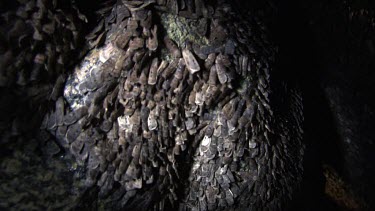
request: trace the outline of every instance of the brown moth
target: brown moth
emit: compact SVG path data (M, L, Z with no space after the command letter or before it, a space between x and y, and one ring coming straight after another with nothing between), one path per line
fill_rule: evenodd
M140 25L145 29L147 29L151 28L152 20L152 14L150 10L149 12L148 10L146 19L140 21Z
M176 69L178 62L177 60L173 60L173 62L172 60L170 64L169 62L169 64L165 69L162 74L162 77L166 79L170 77L170 76Z
M196 92L195 90L192 90L189 95L188 101L190 105L194 105L195 104Z
M165 36L164 39L164 43L166 47L175 59L176 58L180 58L181 56L181 52L178 47L172 39L171 39L167 36Z
M220 83L223 84L227 82L228 78L226 74L226 69L224 65L219 62L220 63L217 63L215 64L218 77Z
M200 67L196 59L190 50L186 49L185 48L182 52L183 57L185 61L186 66L191 74L195 74L194 73L199 71L200 69Z
M116 46L121 49L124 49L126 45L127 45L130 40L131 36L131 32L127 31L126 31L122 34L121 34L116 38L115 43Z
M151 30L151 34L152 36L148 38L146 46L147 46L147 47L150 51L154 51L156 50L158 46L157 31L157 25L154 25L153 29Z
M241 70L243 71L241 71L244 76L246 72L247 72L248 64L248 58L249 60L248 56L242 56L242 60L240 64L241 66Z
M60 97L56 102L56 114L55 119L56 117L56 124L57 126L61 126L63 125L64 111L64 102L63 97Z
M205 61L204 65L207 70L211 68L211 65L212 67L214 63L216 58L216 54L214 53L210 53L212 54L209 54Z
M217 77L218 79L216 67L215 65L212 65L210 69L209 77L208 82L209 85L215 86L217 83Z
M130 39L129 46L129 50L135 50L143 47L144 45L144 39L142 38L136 37L138 38L135 38L131 40Z
M160 74L165 70L168 65L168 62L164 60L162 60L157 70L157 74L159 75Z
M157 80L157 75L158 71L157 73L158 63L158 59L156 56L152 61L149 74L148 79L148 84L151 85L155 85Z
M158 125L155 115L155 111L153 110L151 111L150 111L147 122L149 130L151 131L156 129Z
M142 85L146 85L148 81L149 68L150 68L148 64L147 66L146 66L143 68L139 77L139 83Z
M64 75L60 75L56 80L55 84L51 92L50 98L53 100L57 100L58 96L63 92L65 80Z
M170 87L173 91L178 86L179 82L182 78L185 70L185 61L182 59L180 59L178 63L178 65L176 71L175 70L174 76L171 82Z

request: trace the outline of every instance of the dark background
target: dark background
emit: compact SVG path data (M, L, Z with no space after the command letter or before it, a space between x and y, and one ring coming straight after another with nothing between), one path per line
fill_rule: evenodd
M373 84L375 80L375 60L374 1L299 1L289 0L281 2L264 2L273 6L275 16L270 15L269 24L274 40L280 47L277 69L278 75L286 80L297 80L303 92L305 119L305 140L307 144L306 148L304 181L293 208L297 210L375 210L375 186L374 178L375 174L375 147L374 143L375 137L374 127L375 95ZM325 193L327 166L335 171L346 185L346 191L350 197L341 199L344 203L340 202L340 193L333 198ZM342 205L354 198L358 206Z
M297 210L375 210L375 132L373 128L375 124L375 90L374 86L375 78L375 2L366 0L352 1L335 0L321 1L308 0L302 1L295 0L277 1L246 1L236 0L237 7L245 10L264 11L264 18L272 36L271 40L280 47L275 70L277 78L298 84L303 93L305 120L304 126L306 147L304 166L305 170L303 184L290 209ZM327 178L332 171L345 187L346 196L337 192L327 193L326 189L332 187Z

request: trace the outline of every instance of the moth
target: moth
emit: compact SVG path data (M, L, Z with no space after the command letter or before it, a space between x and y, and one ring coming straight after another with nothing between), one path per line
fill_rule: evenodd
M172 57L176 58L180 58L181 56L181 52L176 43L171 39L167 36L164 37L164 42L165 46L169 51L171 53Z
M191 74L195 74L193 73L200 71L200 67L198 62L191 51L187 49L184 49L182 52L182 53L186 66Z

